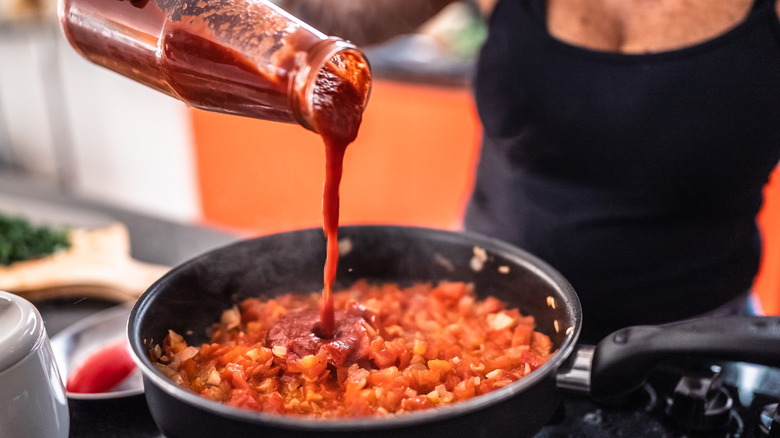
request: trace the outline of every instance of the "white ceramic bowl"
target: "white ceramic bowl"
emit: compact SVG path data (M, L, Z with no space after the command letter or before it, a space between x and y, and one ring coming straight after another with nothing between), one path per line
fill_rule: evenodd
M28 301L16 295L0 291L0 437L37 438L67 438L69 434L69 410L64 388L41 317L37 309Z

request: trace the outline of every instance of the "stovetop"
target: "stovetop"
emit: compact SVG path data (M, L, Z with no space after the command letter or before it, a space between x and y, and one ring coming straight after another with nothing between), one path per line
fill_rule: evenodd
M607 402L596 402L585 396L567 396L558 414L536 437L542 438L614 437L651 438L780 438L780 415L777 410L780 399L780 369L732 362L706 364L700 363L686 363L666 364L657 368L643 387L624 399Z
M714 364L688 363L667 364L655 370L645 386L624 399L607 402L596 402L587 396L567 394L559 410L549 424L537 434L535 438L601 438L620 437L645 438L780 438L780 414L776 411L780 400L780 369L732 362ZM138 396L112 402L70 401L71 417L71 438L106 437L162 438L163 436L154 424L143 397Z

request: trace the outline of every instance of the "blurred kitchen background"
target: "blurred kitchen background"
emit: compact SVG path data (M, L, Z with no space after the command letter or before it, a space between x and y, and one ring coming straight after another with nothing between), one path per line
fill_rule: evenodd
M324 170L324 153L320 137L298 126L234 117L191 109L171 98L84 60L68 45L58 27L55 0L0 0L0 211L14 207L2 204L4 190L52 199L103 206L164 222L221 230L232 236L256 235L321 224L321 193ZM366 48L377 79L358 139L347 152L342 192L342 223L393 223L457 229L469 193L478 150L480 129L468 86L474 59L485 34L485 24L475 8L465 3L453 4L415 35L404 36L381 46ZM775 172L761 217L766 243L764 262L757 284L766 310L780 314L780 176ZM148 260L167 264L179 260Z

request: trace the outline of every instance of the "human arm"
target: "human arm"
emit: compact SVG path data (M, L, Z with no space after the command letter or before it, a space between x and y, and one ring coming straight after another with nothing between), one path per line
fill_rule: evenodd
M366 46L380 43L402 34L413 32L448 5L457 0L282 0L279 5L300 19L326 34L341 37L361 46Z

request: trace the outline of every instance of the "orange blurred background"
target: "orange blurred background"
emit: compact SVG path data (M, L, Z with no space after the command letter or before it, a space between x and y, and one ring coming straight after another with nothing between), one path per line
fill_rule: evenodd
M347 150L341 190L341 224L374 223L424 225L440 228L459 228L461 214L471 187L470 175L476 159L479 127L471 102L470 92L464 88L438 88L378 81L373 85L371 101L365 113L358 138ZM203 216L206 220L263 234L303 227L322 226L321 200L324 175L324 152L320 136L294 125L260 121L192 110Z
M413 225L459 230L463 211L471 188L473 171L477 159L480 130L470 91L467 87L434 87L379 80L375 82L358 139L347 151L341 191L341 224L373 223ZM321 200L324 175L324 153L320 137L297 126L191 110L195 145L199 188L204 219L214 225L233 228L251 234L266 234L298 228L321 226ZM765 242L763 262L755 285L766 313L780 314L780 177L776 169L766 191L767 198L759 219Z

